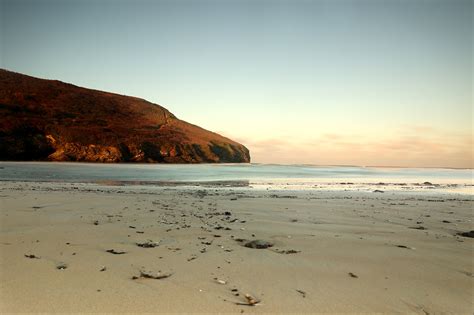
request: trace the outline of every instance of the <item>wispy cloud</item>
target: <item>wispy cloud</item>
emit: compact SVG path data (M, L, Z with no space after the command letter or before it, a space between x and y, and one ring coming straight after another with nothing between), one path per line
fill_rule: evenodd
M415 126L404 126L389 134L374 135L325 133L308 139L278 138L256 139L238 139L250 148L253 162L276 163L296 163L370 165L425 167L434 167L438 166L451 167L473 167L472 134L458 134L431 127Z

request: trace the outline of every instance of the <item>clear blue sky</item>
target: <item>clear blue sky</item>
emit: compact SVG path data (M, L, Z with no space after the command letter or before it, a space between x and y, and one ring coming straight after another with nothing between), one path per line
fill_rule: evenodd
M164 106L180 118L240 141L249 146L254 162L472 167L472 72L473 2L469 0L424 1L419 0L247 1L145 1L93 0L89 1L1 0L1 67L38 77L56 79L87 87L141 97Z

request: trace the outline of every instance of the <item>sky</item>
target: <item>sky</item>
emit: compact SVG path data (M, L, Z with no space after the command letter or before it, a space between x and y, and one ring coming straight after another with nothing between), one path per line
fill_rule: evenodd
M41 78L56 79L85 87L140 97L163 106L182 119L240 142L249 148L253 163L433 167L473 167L473 81L473 0L307 0L218 0L211 1L87 0L0 0L0 67Z

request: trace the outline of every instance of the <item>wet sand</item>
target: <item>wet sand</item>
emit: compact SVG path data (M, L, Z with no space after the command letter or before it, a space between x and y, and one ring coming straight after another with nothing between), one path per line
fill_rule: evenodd
M392 192L304 191L269 191L244 188L221 188L203 187L192 189L181 187L104 186L88 184L0 182L0 239L1 261L0 286L0 312L146 312L313 313L397 313L430 314L440 313L473 314L473 286L472 239L456 234L472 230L472 197L464 195ZM272 247L257 249L243 246L253 240L266 241Z

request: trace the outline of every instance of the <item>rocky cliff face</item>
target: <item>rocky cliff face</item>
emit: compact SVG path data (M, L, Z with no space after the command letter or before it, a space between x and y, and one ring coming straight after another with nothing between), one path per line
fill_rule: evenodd
M229 139L178 119L165 108L138 98L82 88L58 81L40 79L0 69L0 160L40 160L63 161L112 162L206 163L231 162L250 162L249 152L246 147Z

